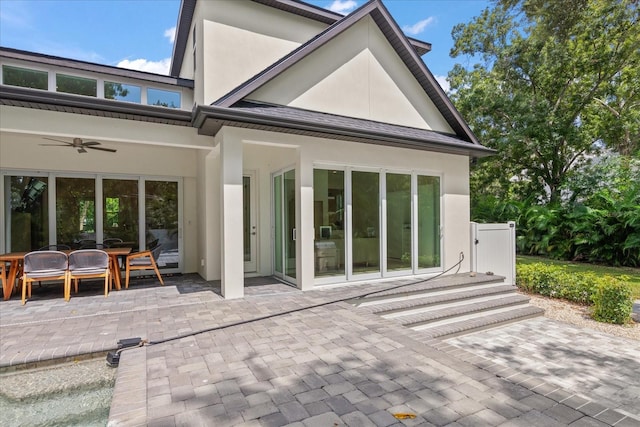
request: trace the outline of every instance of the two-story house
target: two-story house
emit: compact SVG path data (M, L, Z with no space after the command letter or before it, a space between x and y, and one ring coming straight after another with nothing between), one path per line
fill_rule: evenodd
M76 244L120 240L141 248L158 241L163 246L158 262L165 272L197 273L207 280L221 280L225 298L243 297L245 276L275 275L305 290L319 286L439 273L469 252L469 160L493 152L480 144L420 57L431 49L428 43L406 38L381 1L373 0L346 16L291 0L182 0L169 77L0 47L0 231L0 252L36 249L50 243ZM469 271L468 256L460 271Z

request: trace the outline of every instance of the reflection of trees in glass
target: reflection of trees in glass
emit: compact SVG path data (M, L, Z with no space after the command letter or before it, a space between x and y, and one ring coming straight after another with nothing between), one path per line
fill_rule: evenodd
M353 233L354 237L378 237L379 221L379 177L378 173L368 172L352 172L353 203Z
M164 102L159 101L161 100L157 100L153 105L157 106L161 106L169 108L178 108L172 100L170 103Z
M48 228L47 177L41 177L11 176L10 181L10 202L11 210L9 216L11 235L11 251L26 251L35 250L48 243Z
M4 65L2 68L3 76L3 84L8 85L46 90L48 89L48 73L44 71L31 70L22 68Z
M93 79L89 79L61 74L56 74L56 90L59 92L69 93L97 97L97 81Z
M119 238L126 242L138 242L139 226L138 218L139 214L138 203L138 181L131 180L109 179L103 179L104 221L104 238Z
M178 220L178 187L177 182L163 181L146 181L145 186L145 197L146 201L145 216L147 245L162 236L156 236L151 233L151 230L162 230L166 231L166 237L170 240L170 244L177 248Z
M123 86L121 83L105 82L104 87L104 91L105 91L104 95L105 99L112 99L125 98L130 92L128 88Z
M56 213L57 243L71 245L80 240L90 237L95 238L95 235L87 236L95 233L95 181L92 179L74 178L56 178Z

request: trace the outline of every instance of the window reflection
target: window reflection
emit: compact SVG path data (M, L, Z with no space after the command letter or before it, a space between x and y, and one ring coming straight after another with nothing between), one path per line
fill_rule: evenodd
M339 170L325 170L315 169L314 174L314 218L315 240L315 277L345 275L344 210L345 191L344 182L344 172Z
M77 247L84 241L95 241L96 237L95 218L95 180L87 178L70 178L58 177L56 180L56 243L63 244L73 247Z
M104 82L104 95L105 99L109 99L128 102L139 103L141 102L141 87L139 86L121 83L109 82Z
M103 179L103 229L104 241L116 241L110 239L118 239L124 242L131 242L131 247L138 248L139 232L138 181L131 180L109 179Z
M7 85L31 88L44 90L48 90L48 73L45 71L41 71L5 65L3 65L2 70L3 84Z
M6 236L10 239L8 243L11 251L29 251L36 250L48 243L49 222L48 201L48 177L6 176L5 181L5 190L9 197L9 208L6 226Z
M156 260L159 268L177 268L179 263L178 230L178 186L177 182L165 181L145 181L145 202L146 206L145 217L145 233L146 247L151 250L161 244L161 250L159 258Z
M181 108L180 92L177 92L157 89L151 88L147 88L147 105L161 106L171 108Z
M412 255L411 242L412 238L411 217L411 175L386 173L386 205L387 215L386 219L387 227L387 271L400 270L406 270L412 268Z
M352 210L353 214L352 223L352 246L352 265L354 274L380 271L380 251L379 238L380 234L379 213L379 174L374 172L365 172L353 171L352 176Z
M97 80L86 78L61 74L56 74L56 88L57 92L61 92L80 95L96 97L97 95Z

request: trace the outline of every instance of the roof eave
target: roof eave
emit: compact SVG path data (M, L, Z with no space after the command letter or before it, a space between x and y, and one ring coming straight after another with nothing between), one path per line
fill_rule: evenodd
M342 139L353 140L357 142L364 140L370 143L460 155L477 158L490 156L495 154L495 150L480 145L462 141L458 144L431 141L418 138L404 137L368 130L337 126L316 121L298 120L290 118L277 117L253 112L235 110L230 108L215 106L198 106L194 111L192 125L197 128L202 129L208 120L213 120L218 122L259 125L276 130L305 131L321 136L332 137L338 136Z

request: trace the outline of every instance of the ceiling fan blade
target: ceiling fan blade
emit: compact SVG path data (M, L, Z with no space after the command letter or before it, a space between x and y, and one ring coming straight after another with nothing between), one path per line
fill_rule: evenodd
M101 143L96 141L85 141L87 142L82 142L83 147L84 146L88 146L101 145Z
M86 148L96 150L104 151L108 152L112 152L114 153L118 150L114 149L106 148L90 146L86 146Z
M78 148L77 149L78 153L87 153L87 152L84 148L80 147Z
M65 147L69 145L55 144L38 144L41 146L52 146Z
M57 139L53 138L43 137L43 139L44 139L57 142L63 143L70 146L73 146L73 143ZM40 144L43 145L45 144Z

